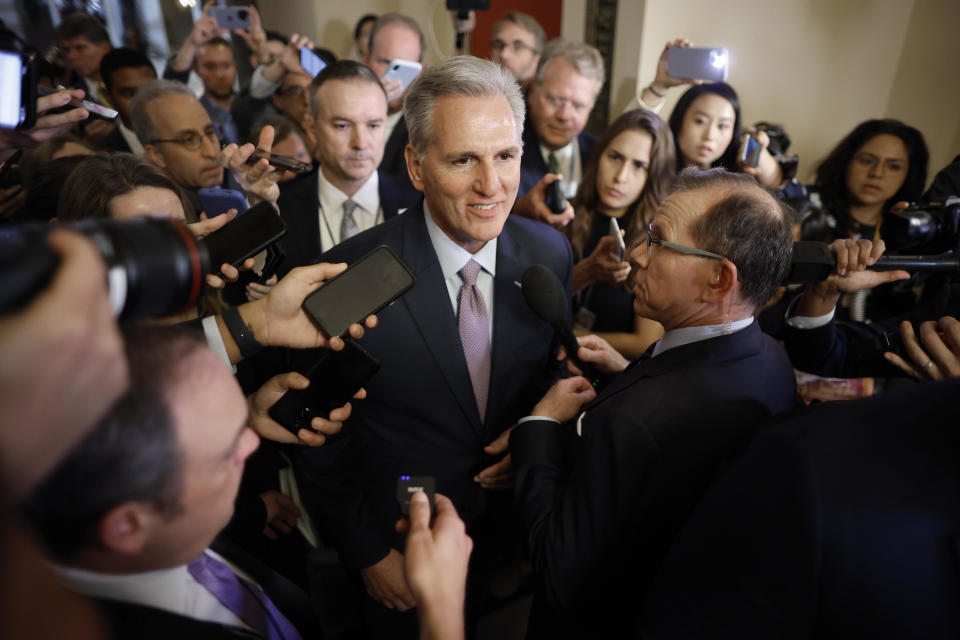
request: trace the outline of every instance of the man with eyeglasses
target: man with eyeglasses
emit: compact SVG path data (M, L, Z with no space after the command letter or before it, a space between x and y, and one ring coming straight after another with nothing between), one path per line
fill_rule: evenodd
M522 88L527 89L534 76L545 42L545 32L536 19L526 13L511 11L493 25L493 34L491 42L491 59L508 70L516 77Z
M212 121L208 113L187 87L181 83L168 80L158 80L141 85L131 105L131 118L134 131L143 145L147 158L163 169L189 194L196 205L196 189L216 187L223 183L224 173L218 158L221 146L218 128Z
M792 237L789 220L779 204L751 178L717 169L706 172L684 171L674 192L660 205L650 228L648 240L632 251L634 312L664 325L665 337L632 364L596 335L580 338L579 358L610 378L597 392L584 376L558 381L511 434L510 445L515 475L514 494L537 578L537 593L529 634L538 637L631 637L636 611L679 528L717 475L747 444L765 420L796 405L796 385L792 367L781 347L763 333L753 317L785 278L790 264Z
M582 178L583 167L596 138L583 130L605 79L604 62L596 48L583 43L557 39L547 44L540 59L528 96L529 109L524 134L524 149L520 187L514 213L559 226L567 224L573 217L573 208L568 204L564 212L555 215L545 204L547 186L562 175L567 199L573 197Z

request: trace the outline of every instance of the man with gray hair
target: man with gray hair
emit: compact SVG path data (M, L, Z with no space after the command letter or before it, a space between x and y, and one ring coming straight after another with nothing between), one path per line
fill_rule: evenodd
M567 197L572 199L582 178L583 167L596 138L583 130L605 80L604 62L598 50L587 44L560 39L555 39L547 44L542 53L529 94L529 116L525 128L522 173L516 213L557 225L565 225L573 216L572 206L568 206L562 214L553 214L545 205L546 186L554 181L553 176L562 176Z
M674 536L716 476L735 458L770 416L793 408L797 397L794 371L782 348L761 331L754 317L787 276L792 248L791 225L780 204L750 177L718 170L683 172L677 189L658 207L645 242L631 253L635 314L662 323L666 334L649 352L630 365L610 345L596 336L580 337L579 357L612 377L598 394L583 376L559 381L512 433L509 445L516 467L515 498L537 579L537 596L528 637L632 637L636 613Z
M559 373L554 332L528 308L518 284L527 266L540 263L554 272L569 292L572 278L572 257L568 242L552 228L510 215L519 185L524 107L521 93L513 77L491 62L461 55L424 71L413 83L403 107L411 142L404 151L411 180L424 197L411 209L338 245L321 259L351 263L381 244L390 246L415 275L416 285L379 315L381 327L360 342L382 363L379 373L366 384L367 398L357 406L349 425L322 450L298 452L299 470L316 485L341 492L336 498L326 489L307 504L333 534L343 561L361 571L367 592L364 619L371 637L395 637L414 633L415 616L396 614L415 605L402 573L402 540L393 529L401 514L395 496L400 475L433 476L437 491L451 498L477 544L472 565L468 619L488 594L490 575L511 538L509 494L500 490L511 483L510 459L504 456L508 432Z

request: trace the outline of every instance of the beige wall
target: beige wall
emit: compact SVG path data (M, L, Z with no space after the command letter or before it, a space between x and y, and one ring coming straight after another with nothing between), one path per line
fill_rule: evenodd
M844 134L865 118L898 117L924 132L931 150L931 176L960 152L960 53L955 45L960 27L960 0L626 0L620 0L611 85L611 115L615 117L628 103L636 91L638 74L642 86L651 80L664 43L682 35L703 46L726 46L732 55L729 82L739 91L745 123L763 119L784 124L794 141L791 150L801 155L800 179L810 179L810 170ZM288 33L307 31L341 57L351 51L353 23L364 13L402 12L417 19L428 34L427 64L453 54L453 30L442 0L363 0L359 2L276 0L263 4L266 26ZM567 38L583 38L587 0L553 0L563 12L562 33ZM682 90L673 90L661 113L666 118ZM431 42L429 25L435 25L437 45Z

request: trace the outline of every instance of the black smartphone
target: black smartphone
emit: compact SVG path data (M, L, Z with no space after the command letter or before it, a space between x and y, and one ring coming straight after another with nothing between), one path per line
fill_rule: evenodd
M545 187L547 188L545 202L548 208L554 213L563 213L566 207L566 200L564 183L563 179L558 179Z
M273 244L285 235L287 229L286 225L273 205L267 201L254 206L219 229L201 239L200 243L205 246L209 254L212 273L219 274L220 266L225 263L237 266L248 258L252 257Z
M282 169L288 170L294 173L301 174L309 173L313 168L311 164L302 162L294 158L287 156L277 155L257 150L248 158L246 164L254 164L263 158L267 158L268 162L273 166Z
M435 479L431 476L420 476L402 475L398 478L397 487L397 498L401 511L405 515L409 515L410 502L413 494L419 491L424 492L427 496L430 504L431 514L436 513L435 502Z
M37 88L36 66L31 55L22 55L16 52L0 51L0 128L11 129L19 128L28 129L36 124Z
M243 193L237 190L215 187L211 188L201 188L197 190L197 196L203 206L203 210L208 220L226 212L232 208L237 210L238 214L242 214L247 210L248 206L246 199Z
M346 339L343 351L324 350L321 356L304 374L310 381L310 385L303 390L289 389L269 411L269 415L278 423L295 435L301 428L310 429L310 423L313 417L327 418L331 411L346 404L363 385L379 371L380 363L352 339Z
M398 298L415 284L415 278L406 266L388 246L381 245L351 265L347 270L330 280L306 298L302 306L306 313L328 337L343 336L351 324L362 322L368 315L376 313Z

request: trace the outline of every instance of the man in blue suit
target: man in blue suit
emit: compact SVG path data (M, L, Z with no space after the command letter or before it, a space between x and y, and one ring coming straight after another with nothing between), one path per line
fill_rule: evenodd
M751 178L717 170L682 174L677 190L658 207L647 241L633 252L635 313L663 324L665 337L631 366L599 337L587 337L578 354L606 373L621 372L597 395L582 376L559 381L509 436L516 476L515 498L538 581L530 632L531 637L630 637L637 603L641 601L673 537L719 471L735 457L769 416L792 408L796 398L795 376L783 350L761 331L753 316L780 285L789 267L792 244L790 225L779 204Z
M393 530L400 513L396 500L396 481L401 474L434 476L437 491L451 498L477 544L470 579L481 582L502 542L510 538L510 496L494 490L509 485L511 475L504 433L526 414L559 372L553 331L526 305L518 281L531 264L544 264L570 289L573 261L569 245L555 229L510 215L519 183L524 104L517 83L493 63L464 55L429 68L414 81L403 107L412 142L405 151L410 177L424 198L407 212L335 247L323 259L351 263L382 243L391 247L417 277L415 286L379 316L379 329L361 342L382 363L379 373L365 386L368 398L357 404L352 421L322 449L299 452L299 471L321 492L309 502L346 563L361 570L368 595L364 620L372 637L388 630L394 638L413 617L389 612L409 610L415 604L402 575L402 541Z
M319 255L348 237L389 219L413 204L419 195L403 181L378 169L384 152L384 129L387 117L387 96L378 79L370 69L354 61L342 60L328 66L311 82L310 90L317 143L315 153L319 161L319 169L282 189L278 205L288 228L284 242L287 255L280 269L281 277L294 267L314 262Z
M557 39L547 44L541 57L529 94L529 112L524 131L524 150L520 185L515 213L553 224L566 224L574 215L570 205L562 214L553 214L544 204L546 188L559 175L563 176L566 198L575 196L588 157L596 138L583 130L604 82L604 62L596 48L583 43Z

